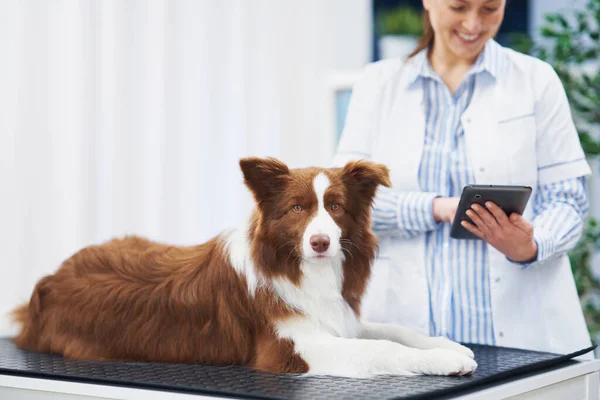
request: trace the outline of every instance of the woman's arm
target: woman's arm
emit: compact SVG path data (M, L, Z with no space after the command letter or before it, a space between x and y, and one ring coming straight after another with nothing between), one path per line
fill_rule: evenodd
M586 217L589 209L589 203L586 190L586 182L584 177L580 177L540 186L535 199L534 208L534 239L538 246L537 262L565 253L575 246L582 234Z
M391 235L408 238L413 237L436 228L436 223L433 211L433 200L439 196L435 193L419 192L397 192L387 188L380 187L374 203L374 208L372 214L374 232L381 236L384 235Z
M506 255L508 259L516 261L525 268L535 262L539 262L565 252L573 247L581 235L588 208L588 202L585 186L585 176L590 175L591 171L581 146L573 120L565 91L558 76L549 64L537 60L532 70L536 100L534 112L536 123L536 157L538 165L537 182L538 192L534 201L534 219L530 222L517 215L513 215L510 219L496 206L492 205L489 211L482 207L474 209L475 226L463 221L463 225L472 232Z
M541 261L563 253L573 248L581 236L589 206L587 197L585 176L591 173L579 140L565 91L557 74L548 64L543 63L537 74L536 88L537 96L535 108L537 134L538 188L533 211L534 239L538 246L537 261Z

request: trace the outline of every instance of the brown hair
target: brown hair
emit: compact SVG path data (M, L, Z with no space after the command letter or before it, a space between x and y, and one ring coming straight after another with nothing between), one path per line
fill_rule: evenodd
M422 14L423 22L423 32L424 32L422 36L419 40L417 47L411 52L408 58L412 57L419 53L422 49L429 48L433 44L434 38L434 33L429 17L428 11L424 9Z

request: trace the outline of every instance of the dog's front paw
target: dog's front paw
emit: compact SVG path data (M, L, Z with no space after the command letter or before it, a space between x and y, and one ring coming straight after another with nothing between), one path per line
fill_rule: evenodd
M436 348L441 348L446 349L453 350L474 359L474 354L472 350L449 339L441 336L439 337L430 338L435 341L433 346Z
M477 364L472 358L468 356L453 350L438 348L425 350L424 349L422 354L423 358L420 363L420 372L429 375L468 375L474 372L477 368Z

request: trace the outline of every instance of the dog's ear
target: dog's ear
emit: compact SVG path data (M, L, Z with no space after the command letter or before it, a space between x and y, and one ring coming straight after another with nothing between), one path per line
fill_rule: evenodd
M249 158L244 158L240 160L240 166L244 176L245 183L253 194L257 203L261 204L272 199L276 195L282 191L288 180L290 172L288 167L280 161L274 158L260 158L253 157Z
M348 187L355 188L359 193L372 199L375 195L378 186L382 185L387 187L391 187L391 183L389 175L389 169L384 165L365 160L349 161L342 169L342 180Z

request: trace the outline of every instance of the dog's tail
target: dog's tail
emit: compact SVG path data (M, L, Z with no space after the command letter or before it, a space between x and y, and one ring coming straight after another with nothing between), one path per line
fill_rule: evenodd
M12 310L10 314L11 318L16 324L20 325L20 332L11 340L19 347L38 351L42 316L44 296L47 294L50 277L48 276L43 278L37 283L29 302L21 305Z
M29 303L25 303L12 310L10 314L12 321L18 324L22 327L26 322L29 318Z

